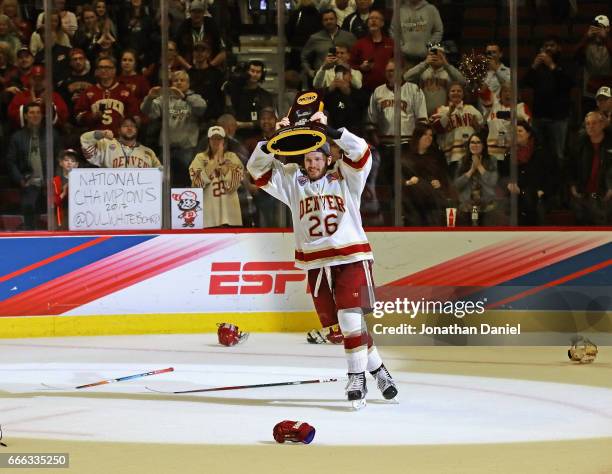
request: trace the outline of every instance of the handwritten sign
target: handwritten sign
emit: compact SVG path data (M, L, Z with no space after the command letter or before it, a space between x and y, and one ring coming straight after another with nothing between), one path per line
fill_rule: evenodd
M162 225L162 171L156 168L95 168L79 168L71 171L69 177L69 230L109 230L160 229Z

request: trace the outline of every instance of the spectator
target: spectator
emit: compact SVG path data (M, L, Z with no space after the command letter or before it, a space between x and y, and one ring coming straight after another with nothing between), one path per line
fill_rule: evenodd
M18 81L19 73L18 69L13 64L14 56L11 55L8 44L0 43L0 91L4 91L5 89Z
M356 0L356 7L355 11L346 17L341 23L342 29L351 33L358 39L362 38L368 34L368 20L372 4L372 0Z
M83 50L76 48L71 50L70 55L70 73L66 79L58 83L57 88L68 106L71 116L73 114L75 105L78 101L81 94L87 89L95 84L95 78L91 71L90 65Z
M323 101L329 116L329 125L337 129L344 127L357 135L361 135L365 113L368 103L368 95L360 89L354 88L351 83L351 75L350 66L340 64L335 67L336 73L336 77L329 87L328 91L325 95Z
M191 87L193 91L201 96L206 101L207 107L203 119L206 123L213 122L223 113L224 103L222 89L224 81L224 74L220 69L211 65L209 61L212 53L211 47L207 43L201 42L194 45L193 54L193 66L188 71Z
M492 94L488 89L483 100L484 112L484 116L487 121L488 127L488 135L487 142L489 155L499 161L504 161L506 154L510 151L511 127L512 89L509 83L502 83L498 97ZM523 121L527 123L531 121L531 112L525 103L519 101L516 108L517 121ZM507 175L502 170L502 166L499 167L500 174Z
M247 216L253 220L253 225L262 228L272 228L280 226L280 216L283 209L279 202L269 194L260 189L253 183L251 176L247 174L243 180L242 188L245 192L241 200L243 222L245 222L245 214L247 214L250 207L248 203L249 198L253 200L254 208L253 216ZM245 143L246 147L244 158L240 157L244 165L255 148L263 141L267 141L274 135L278 118L273 108L263 108L260 115L259 126L261 133L251 138ZM277 158L284 162L284 157L278 156Z
M226 150L236 154L244 165L248 160L249 156L246 147L236 137L236 133L238 129L238 125L234 116L226 113L221 115L218 119L216 124L222 127L226 134ZM204 133L204 143L198 143L198 149L206 148L208 145L208 137ZM273 109L268 107L261 110ZM245 143L252 139L250 137Z
M561 49L556 38L550 37L544 40L542 48L535 58L530 68L522 80L523 86L533 89L533 127L543 146L547 147L554 152L558 165L564 163L566 137L571 108L571 91L574 85L574 81L571 74L561 65Z
M206 42L212 47L212 57L210 64L216 67L222 67L226 59L225 45L214 21L211 16L205 16L206 12L206 3L202 0L195 0L191 2L190 11L190 17L183 22L179 28L177 36L177 41L178 51L188 62L192 62L193 45L198 42Z
M19 76L13 85L20 89L26 89L30 87L30 77L32 69L34 63L34 59L32 54L28 47L23 46L17 53L16 66L18 70ZM16 93L17 91L12 92Z
M124 118L134 118L139 123L140 119L138 105L135 98L127 87L117 82L116 77L116 65L110 58L102 58L97 61L95 74L98 82L84 91L80 96L74 110L77 123L90 129L118 131L119 126Z
M502 50L498 43L490 42L486 46L485 53L488 59L488 69L487 74L483 82L494 95L499 95L499 91L503 83L510 83L511 79L511 70L501 62L502 54Z
M544 211L543 200L550 186L548 184L549 175L548 171L551 164L548 150L538 143L529 123L521 120L517 124L516 138L517 142L517 182L508 182L506 189L510 193L518 196L518 224L534 226L542 224Z
M43 121L43 111L40 103L30 103L25 106L23 111L25 126L12 135L9 143L6 157L9 176L16 184L22 188L21 197L21 211L24 217L24 230L32 230L36 229L35 217L41 210L41 198L44 194L46 182L46 142L47 138L42 127ZM54 157L61 148L61 141L57 132L53 130L53 139Z
M371 96L368 111L368 123L372 124L378 133L378 140L387 146L394 146L394 135L396 134L394 122L394 85L395 63L392 58L387 64L385 69L386 79L386 84L377 87ZM400 88L401 100L401 142L405 144L409 142L417 122L427 122L427 114L423 92L414 83L406 82Z
M433 130L430 125L420 124L415 128L408 153L402 156L402 175L403 191L402 206L404 210L404 225L411 226L444 226L445 210L451 197L451 191L446 160L434 143Z
M390 33L391 38L399 38L401 50L410 64L416 64L426 58L429 44L438 44L442 41L443 35L443 24L438 10L435 6L424 0L407 0L400 5L399 13L400 17L400 32L393 32L394 21L392 18ZM394 15L398 13L394 11Z
M53 44L71 48L71 44L70 39L62 28L59 14L57 11L53 11L50 16L53 41ZM44 39L45 17L43 12L42 24L32 35L30 41L30 49L35 57L36 57L38 53L44 49Z
M182 56L178 52L176 43L173 41L168 41L167 48L167 58L169 73L181 70L187 71L193 66ZM150 64L145 72L145 76L148 77L151 83L156 86L161 85L161 55L159 55L159 59L157 62Z
M134 51L138 64L147 65L154 62L153 54L149 46L153 29L153 19L150 15L147 7L143 4L143 0L130 0L128 5L125 6L118 24L119 36L123 49L130 49Z
M28 21L22 18L21 12L18 0L4 0L0 6L0 13L8 16L11 21L15 33L22 44L29 44L32 31L32 26Z
M438 134L438 145L444 154L449 165L449 172L453 176L457 165L464 157L465 153L472 147L467 147L466 143L469 136L477 132L482 128L484 121L480 112L474 106L463 103L464 91L463 86L459 83L452 83L449 89L449 100L448 104L438 108L430 118L432 125Z
M106 58L110 59L115 63L118 61L120 52L119 45L115 37L111 33L107 32L103 32L101 36L93 47L93 51L96 61L102 58Z
M459 201L457 224L461 226L468 225L477 225L488 226L497 224L499 220L499 214L496 193L498 178L497 161L488 156L485 139L478 134L472 133L466 142L466 151L462 156L456 171L454 183L458 193Z
M317 7L321 10L330 8L334 10L336 14L338 23L339 25L343 25L345 18L354 12L356 8L355 0L320 0Z
M351 51L351 63L353 67L358 69L363 73L364 79L364 87L368 92L372 92L379 86L385 84L386 80L385 68L389 60L393 58L394 50L394 40L384 34L384 15L379 11L373 10L369 15L367 22L368 30L365 35L355 43Z
M598 90L596 94L596 110L600 112L604 118L606 122L606 128L610 126L611 121L612 117L612 91L610 87L606 86L601 86Z
M66 10L66 0L53 0L54 8L58 13L63 31L71 38L73 37L77 30L78 24L76 16L73 12ZM43 26L44 16L44 12L41 12L38 16L36 24L36 29L39 30Z
M99 28L102 34L106 33L111 35L116 38L117 36L117 30L114 22L111 18L108 13L106 2L105 0L96 0L93 4L94 10L96 14Z
M53 178L54 196L54 204L56 208L56 217L58 228L64 230L68 228L68 211L69 175L73 168L79 168L79 162L78 153L72 149L61 150L58 160L58 174Z
M451 83L456 82L464 85L466 81L461 72L448 62L444 46L436 44L431 46L428 51L427 57L423 61L404 73L404 80L417 83L423 91L426 103L428 116L431 116L437 108L446 104L448 95L448 90Z
M225 150L225 132L221 126L214 126L208 129L208 146L205 151L196 155L189 168L192 183L192 187L200 187L204 189L203 205L204 209L204 227L235 226L241 226L242 222L240 205L237 190L244 176L244 166L238 157L233 153Z
M371 130L373 140L380 152L381 157L378 177L379 185L385 186L390 190L388 194L393 194L395 139L397 132L395 128L395 108L394 85L395 63L391 59L386 66L387 83L376 88L371 96L367 116L368 125ZM417 123L427 121L426 107L423 93L415 84L407 82L401 86L400 91L401 101L400 138L403 152L407 147ZM390 198L386 204L391 205Z
M89 5L82 6L81 21L72 41L75 47L83 50L91 63L93 64L96 59L95 53L97 43L103 33L99 26L97 16L94 9Z
M606 120L599 111L592 111L587 114L584 120L586 133L580 135L571 153L568 173L571 197L571 206L575 213L577 224L582 225L603 225L612 224L612 136L606 129Z
M87 161L96 167L111 168L161 168L161 164L153 150L137 142L138 128L137 122L132 117L126 117L121 120L117 139L111 130L107 129L85 132L80 138L83 154Z
M332 47L324 62L315 74L313 81L313 86L317 89L327 89L336 77L336 72L335 67L338 65L344 65L350 68L351 78L351 86L359 90L362 86L362 73L357 69L350 67L351 57L348 49L346 45L336 45L334 51Z
M240 139L244 139L256 133L261 109L265 107L274 107L274 101L272 95L260 86L264 79L265 75L265 67L262 61L253 60L248 63L248 68L246 72L246 77L242 74L232 79L229 83L228 97L230 102L230 109L233 110L235 116L238 123L238 135Z
M199 131L198 121L204 114L206 107L206 103L200 95L195 93L190 89L189 76L185 71L174 71L171 76L171 82L169 102L169 130L168 135L170 148L172 175L172 184L176 187L188 187L189 181L188 168L194 156L194 151L197 144ZM141 105L142 112L150 118L155 119L161 118L162 112L161 87L153 87ZM160 144L164 138L160 134Z
M299 0L294 9L290 12L288 20L285 27L285 32L288 44L291 48L287 62L287 69L300 69L302 50L310 37L321 29L321 15L312 0Z
M336 13L332 10L325 10L321 14L322 29L310 36L304 47L301 55L302 69L311 82L316 71L322 64L332 48L339 44L344 44L351 48L357 39L350 33L341 29L337 24Z
M596 91L602 86L612 84L612 41L610 38L610 22L607 16L603 15L598 15L594 20L577 46L575 52L575 60L583 66L583 82L582 87L583 105L583 109L591 111L594 107L594 100Z
M45 67L37 65L32 68L30 88L16 94L13 98L9 105L8 112L8 116L14 128L20 128L27 125L26 119L27 105L33 102L39 104L44 108L45 82ZM53 125L60 126L66 122L69 116L68 109L65 102L56 91L52 92L53 108Z
M118 78L118 82L127 87L135 98L139 107L150 90L150 84L144 75L139 73L137 54L136 51L129 49L125 49L121 55L121 60L120 65L121 69L121 73Z
M0 14L0 43L5 43L11 61L15 59L17 51L21 48L21 42L18 36L14 30L14 27L9 17L4 14Z

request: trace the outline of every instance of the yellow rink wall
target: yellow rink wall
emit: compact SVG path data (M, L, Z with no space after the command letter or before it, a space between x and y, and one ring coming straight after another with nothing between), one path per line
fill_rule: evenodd
M142 232L105 234L16 234L0 236L0 338L91 335L213 332L219 322L232 322L247 332L303 332L319 326L304 273L293 266L294 237L288 232L241 232L153 233ZM430 289L448 286L493 287L519 284L490 315L497 321L520 321L525 330L586 327L595 319L600 330L608 329L612 305L606 295L611 294L612 233L609 229L585 230L521 230L439 231L389 229L367 232L375 254L374 277L377 287L422 288L426 295ZM573 284L579 290L563 293L561 299L550 295L550 290ZM555 305L562 299L564 306Z

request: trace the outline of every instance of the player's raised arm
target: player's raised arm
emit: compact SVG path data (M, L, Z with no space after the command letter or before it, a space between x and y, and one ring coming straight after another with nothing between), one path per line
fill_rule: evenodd
M297 172L298 168L295 164L284 165L274 157L273 153L269 152L266 141L262 141L257 144L250 157L247 163L247 170L253 179L256 186L257 186L284 203L290 205L291 188L290 184L294 174ZM277 129L289 125L288 119L286 117L277 124Z
M337 130L327 125L327 118L323 112L317 112L311 117L311 121L320 123L326 127L326 133L328 137L332 138L335 142L344 152L344 157L339 163L340 170L352 189L360 193L364 187L371 168L372 163L369 146L364 139L354 134L345 128L341 128Z

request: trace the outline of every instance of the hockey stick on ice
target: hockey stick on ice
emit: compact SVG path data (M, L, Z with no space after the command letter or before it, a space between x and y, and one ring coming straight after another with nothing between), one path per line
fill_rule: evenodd
M170 368L161 369L143 373L126 376L117 378L104 380L92 383L68 388L80 389L92 387L107 384L129 380L149 376L175 371L173 367L168 367ZM53 387L49 385L43 383L42 385L48 388L59 390L59 388Z
M248 385L219 387L204 389L198 389L178 391L161 391L153 389L149 387L144 387L149 391L157 393L170 394L178 394L195 393L219 391L235 390L255 388L271 387L296 385L320 383L335 382L339 380L335 378L328 379L320 379L284 382Z

